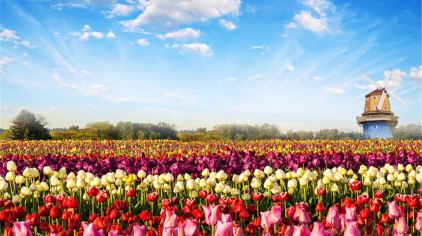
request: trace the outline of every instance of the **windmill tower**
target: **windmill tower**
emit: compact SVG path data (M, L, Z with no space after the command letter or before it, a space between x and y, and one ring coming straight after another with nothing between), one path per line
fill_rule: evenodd
M384 83L385 87L383 87L368 76L364 74L362 78L369 82L377 88L365 96L366 97L364 111L361 115L356 118L358 124L363 127L363 135L365 138L376 139L387 139L393 137L392 132L398 122L398 118L391 110L390 103L389 99L390 95L400 102L400 103L404 104L404 100L400 98L395 94L391 91L387 91L388 85L391 79L392 71L389 75L384 77Z

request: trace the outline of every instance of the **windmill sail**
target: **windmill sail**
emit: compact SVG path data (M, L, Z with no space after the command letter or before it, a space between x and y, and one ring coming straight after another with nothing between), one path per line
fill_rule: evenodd
M387 94L384 90L379 101L376 108L378 110L382 110L382 107L387 96Z

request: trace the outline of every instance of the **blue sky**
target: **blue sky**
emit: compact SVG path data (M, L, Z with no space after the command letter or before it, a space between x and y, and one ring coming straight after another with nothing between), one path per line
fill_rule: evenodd
M420 123L422 119L421 4L420 0L394 1L263 0L258 1L222 0L187 0L183 1L163 0L141 0L15 1L1 0L0 30L1 127L6 128L23 107L46 118L51 128L85 124L94 121L166 122L176 124L178 129L210 128L221 123L275 124L282 130L317 130L325 128L336 128L347 131L360 130L354 118L363 112L364 96L373 88L362 79L362 72L381 82L386 74L393 72L389 88L406 101L404 105L391 98L392 111L400 117L399 124Z

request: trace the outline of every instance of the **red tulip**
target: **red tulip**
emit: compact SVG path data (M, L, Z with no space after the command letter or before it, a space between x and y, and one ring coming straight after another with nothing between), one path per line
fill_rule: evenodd
M71 211L66 210L62 213L61 220L65 221L69 220L67 219L70 218L70 216L74 213Z
M295 214L296 208L295 206L292 206L286 209L286 211L287 215L292 218L293 218L294 214Z
M184 205L191 207L191 206L195 206L196 204L196 199L191 200L188 198L187 197L184 201Z
M78 206L78 201L76 197L72 196L70 197L68 197L63 200L63 208L72 208L76 209Z
M107 229L109 226L109 222L107 218L108 217L99 217L95 218L95 219L93 223L97 229Z
M40 207L38 211L38 214L41 216L49 216L50 214L51 207L46 207L48 206L44 205Z
M79 229L81 226L81 219L80 215L76 213L76 214L71 215L68 219L67 222L68 220L68 228L71 229Z
M249 206L248 204L247 211L251 214L256 214L257 212L257 208L255 204L250 204Z
M319 196L324 196L326 193L326 189L324 188L318 187L316 190L316 194Z
M104 191L100 190L99 190L96 196L96 202L103 202L107 201L108 197L107 191L105 189Z
M383 198L385 194L383 193L385 192L381 192L378 190L374 193L374 197L377 198Z
M128 202L120 200L115 200L113 204L113 206L117 209L121 211L124 211L128 206Z
M249 219L250 218L250 214L246 211L243 211L239 213L239 217L242 219Z
M370 198L368 194L366 193L362 193L364 194L359 195L357 199L358 204L363 205L369 202Z
M154 193L149 193L147 196L147 201L152 202L157 201L159 196L156 192L152 192Z
M54 203L56 202L56 198L55 196L51 194L46 194L48 195L44 195L43 198L44 203Z
M210 191L206 190L200 190L199 193L199 197L203 199L205 199L208 195L209 193L210 195Z
M362 189L363 187L363 185L361 181L357 180L353 181L349 183L350 190L354 191L358 191Z
M87 190L88 195L92 197L97 196L98 192L100 191L97 187L93 186L91 186L88 190L88 192Z
M254 235L255 234L257 230L255 225L251 223L248 224L245 229L245 233Z
M163 208L167 208L167 207L171 206L170 200L168 199L163 199L161 204Z
M53 218L59 218L61 217L63 212L61 208L57 206L53 206L50 211L50 217Z
M379 211L380 210L380 206L376 201L370 200L369 203L369 208L371 212L375 213Z
M264 196L262 193L256 192L258 193L253 193L252 196L252 200L254 201L258 201L258 202L263 200Z
M134 188L133 188L129 189L129 190L126 194L126 196L131 198L136 196L136 192Z
M388 214L387 213L383 213L385 214L382 214L380 220L379 218L379 223L384 224L388 224L392 222L392 220Z
M213 194L209 194L206 198L207 202L210 203L217 202L218 200L218 199L217 195Z
M0 211L0 220L4 222L9 221L9 222L13 222L14 220L14 216L13 211L9 209L5 209L5 210Z
M316 204L315 211L318 212L323 212L325 209L325 207L323 203L319 202Z
M406 201L407 205L411 208L419 208L420 206L419 196L416 194L415 194L410 197L406 199Z
M8 200L4 202L4 208L6 209L10 209L14 207L15 207L15 205L12 201Z
M119 219L121 216L121 214L119 210L113 207L110 211L110 212L107 213L108 218L111 219Z
M144 221L148 221L151 220L152 216L151 218L151 215L148 210L146 210L142 211L139 215L139 218Z
M282 192L278 194L278 200L283 202L287 202L290 198L290 194L287 192Z
M23 219L25 217L26 213L26 211L24 207L22 206L17 206L12 209L14 216L15 219Z
M29 221L31 227L32 226L39 226L40 222L40 216L36 213L32 213L34 214L27 214L26 216L26 220Z
M192 211L192 215L195 217L193 218L200 219L204 218L204 212L199 209L196 209Z
M372 217L372 214L370 210L368 209L370 208L363 208L360 212L360 213L359 217L363 219L368 219Z

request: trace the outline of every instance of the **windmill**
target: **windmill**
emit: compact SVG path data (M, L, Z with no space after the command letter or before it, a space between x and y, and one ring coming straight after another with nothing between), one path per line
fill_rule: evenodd
M362 78L377 88L370 93L365 96L366 98L365 104L364 111L361 115L356 118L358 124L363 127L363 134L365 138L387 139L393 137L392 131L398 122L398 117L394 115L390 108L390 103L389 98L390 96L394 98L398 101L403 104L406 102L395 94L395 93L388 89L389 82L391 81L392 72L391 71L387 77L386 73L383 83L383 86L376 82L364 73Z

